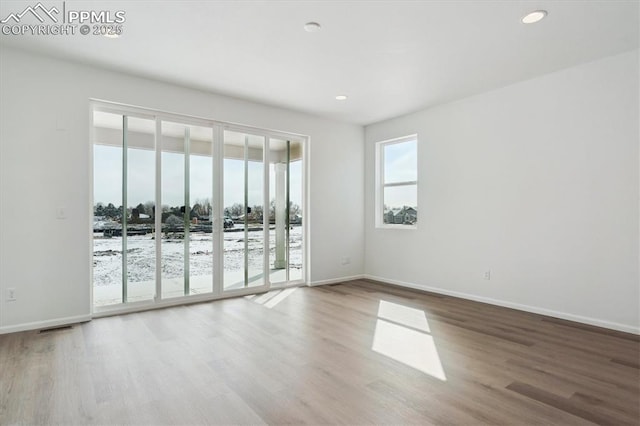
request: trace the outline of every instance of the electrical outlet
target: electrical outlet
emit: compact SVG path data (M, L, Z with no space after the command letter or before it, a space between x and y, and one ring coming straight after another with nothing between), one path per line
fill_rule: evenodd
M7 288L6 300L9 301L14 301L16 300L15 289L16 288Z
M62 220L66 219L67 216L66 209L65 207L60 206L56 208L56 218Z
M490 280L491 278L491 272L492 271L488 270L484 272L484 280Z

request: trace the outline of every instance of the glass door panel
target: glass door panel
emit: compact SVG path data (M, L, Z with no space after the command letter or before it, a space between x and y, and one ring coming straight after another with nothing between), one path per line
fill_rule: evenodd
M303 279L303 255L304 251L303 240L303 146L301 142L270 138L269 143L269 180L270 220L269 243L269 272L271 284L279 284Z
M287 141L271 138L269 142L269 157L270 161L269 170L269 198L270 216L269 221L270 225L269 236L269 277L271 284L283 283L287 281L287 264L288 260L287 239L286 201L287 197Z
M156 263L155 238L155 120L132 117L125 117L126 168L126 213L123 222L126 231L125 246L127 279L125 283L124 302L134 302L154 299L155 293L155 273Z
M303 145L298 141L293 141L289 143L288 180L288 215L289 219L288 236L288 281L295 281L303 279L303 215L303 170L302 166L303 152Z
M247 160L246 164L247 170L247 203L249 212L246 216L245 227L247 231L245 234L247 255L247 287L261 286L266 284L264 277L264 249L265 243L264 218L264 137L248 136L247 153Z
M189 258L189 294L196 294L211 293L213 288L214 256L218 254L218 250L214 250L213 232L213 210L214 206L213 199L213 129L205 127L190 126L189 165L189 196L191 207L188 254Z
M162 121L161 126L161 198L162 202L161 259L161 272L162 294L163 299L174 297L185 296L185 265L188 259L185 255L185 232L188 232L188 218L185 200L186 196L185 159L187 131L184 125Z
M98 111L93 112L93 132L94 136L93 155L93 300L94 306L104 306L122 303L123 287L123 258L122 215L123 119L122 115Z
M213 292L214 244L212 236L213 206L213 128L163 121L161 125L162 131L162 192L161 197L163 205L161 255L162 297L168 298Z
M263 227L264 195L264 137L230 131L224 131L224 157L223 166L224 196L223 279L223 290L231 290L265 285L264 274L264 256L265 232Z
M245 208L244 203L244 160L236 158L227 158L228 149L225 142L225 157L223 165L224 181L224 219L223 246L222 250L223 256L222 262L224 270L223 279L223 286L224 290L244 288L244 220L243 213ZM232 147L234 152L238 151L244 159L244 145L239 147Z

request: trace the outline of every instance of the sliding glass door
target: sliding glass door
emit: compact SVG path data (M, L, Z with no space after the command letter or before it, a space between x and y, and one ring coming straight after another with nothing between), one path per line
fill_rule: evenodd
M126 274L124 266L122 227L123 197L123 115L95 111L93 115L93 197L94 201L93 212L93 290L94 306L112 305L124 302L123 291Z
M215 158L213 154L213 128L162 121L161 158L162 171L161 184L162 213L161 226L161 244L162 260L160 265L162 285L162 299L208 293L213 292L214 248L212 220L213 208L213 171Z
M265 198L264 153L265 137L239 132L224 130L224 212L226 223L223 254L224 274L224 291L250 287L258 287L266 285L264 256L268 225L264 214Z
M303 234L303 147L302 142L273 138L269 138L269 205L270 209L269 254L269 275L271 284L279 284L303 280L304 239Z
M188 117L128 107L121 110L116 106L98 103L93 112L93 298L95 308L154 303L187 298L211 298L225 294L246 294L304 281L303 164L304 138L275 135L271 132Z
M100 123L94 132L94 220L93 224L94 278L94 303L99 306L149 300L153 300L155 293L156 256L154 239L155 233L154 215L155 211L155 121L150 119L96 111L94 115L94 123Z
M155 274L156 258L154 237L155 233L154 215L155 205L155 120L123 115L125 156L123 160L125 167L123 204L126 208L121 215L123 251L126 255L124 265L126 273L126 279L123 283L123 302L131 302L151 300L155 297Z

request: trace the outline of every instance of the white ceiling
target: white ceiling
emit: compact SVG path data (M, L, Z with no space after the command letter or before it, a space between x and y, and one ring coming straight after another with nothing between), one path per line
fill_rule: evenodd
M96 36L0 36L3 44L183 85L310 113L352 123L367 124L500 87L546 73L636 48L639 44L639 1L562 1L557 0L521 1L362 1L66 1L67 9L126 11L124 34L119 40ZM4 1L0 3L1 19L37 1ZM550 14L538 24L524 25L519 21L524 14L535 9L546 9ZM321 32L307 34L302 26L311 20L322 24ZM337 94L346 94L350 99L342 102L334 100ZM48 7L63 3L41 0Z

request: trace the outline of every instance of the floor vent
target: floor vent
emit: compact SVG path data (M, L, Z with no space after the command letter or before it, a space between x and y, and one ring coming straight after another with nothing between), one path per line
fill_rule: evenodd
M47 333L52 332L66 330L71 329L74 327L71 325L65 325L67 326L51 327L53 328L42 329L38 332L40 333Z

